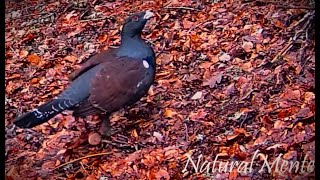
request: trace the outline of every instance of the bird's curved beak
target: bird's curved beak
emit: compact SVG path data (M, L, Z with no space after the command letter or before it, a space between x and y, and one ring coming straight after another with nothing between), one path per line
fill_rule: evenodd
M148 10L144 13L146 14L142 17L147 20L154 16L154 12L153 14L150 10Z

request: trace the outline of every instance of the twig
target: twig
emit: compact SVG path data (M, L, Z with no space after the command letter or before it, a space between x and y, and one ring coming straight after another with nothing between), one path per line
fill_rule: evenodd
M105 20L107 18L94 18L96 19L92 19L80 20L80 22L84 22L95 21Z
M160 52L157 53L156 56L157 57L164 51L166 43L165 39L164 41L161 48Z
M188 35L192 30L193 30L203 25L205 26L206 25L213 22L213 20L209 20L198 24L197 25L190 28L187 32Z
M107 153L102 153L94 154L82 157L74 160L70 161L58 166L59 167L54 168L53 170L59 169L59 168L67 165L81 160L87 158L98 156L107 155L111 154L111 152L105 152Z
M271 62L272 63L274 63L278 61L279 57L285 55L290 49L293 45L293 44L302 33L304 31L305 31L308 26L310 22L310 19L308 19L308 20L304 25L301 30L297 31L294 36L295 37L291 37L287 45L275 56ZM296 24L293 26L295 27L300 24L300 23L308 18L310 18L313 13L311 12L308 13Z
M185 132L186 136L185 134L186 141L187 143L189 138L188 135L188 128L186 123L184 123L185 127Z
M271 62L272 63L273 63L277 62L280 56L282 56L287 53L289 49L293 46L293 38L291 37L288 44L275 56Z
M244 119L242 121L240 125L240 127L241 129L243 124L247 119L248 113L246 113L246 115Z
M80 164L82 168L86 174L88 177L89 175L84 166L83 167L83 163L80 162Z
M163 7L166 9L179 9L192 10L198 11L199 10L194 8L181 6L177 7L173 7L169 6L171 7Z
M313 56L309 56L305 61L302 66L301 69L302 70L298 73L301 75L307 63L311 58Z
M314 12L312 11L307 13L306 13L302 19L301 19L297 22L291 27L288 28L288 31L290 31L296 27L302 22L306 20L308 18L310 18L308 17L314 14Z

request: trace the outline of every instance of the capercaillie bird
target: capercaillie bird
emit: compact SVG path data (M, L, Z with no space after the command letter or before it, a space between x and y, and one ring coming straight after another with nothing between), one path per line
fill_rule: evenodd
M109 114L118 110L123 107L131 105L138 101L145 95L155 79L155 55L153 50L150 45L145 42L141 37L141 33L146 23L153 15L150 10L130 15L125 21L121 33L121 43L119 48L105 50L95 55L86 61L81 68L72 73L70 78L71 82L67 88L56 97L33 110L18 117L14 120L14 124L22 128L31 128L48 121L56 115L65 110L72 110L75 117L83 117L91 115ZM109 121L107 117L105 121Z

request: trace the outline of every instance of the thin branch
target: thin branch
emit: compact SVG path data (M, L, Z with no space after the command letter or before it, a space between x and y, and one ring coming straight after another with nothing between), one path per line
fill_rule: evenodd
M197 25L190 28L187 32L188 35L192 30L193 30L203 25L204 25L204 26L213 22L213 20L209 20L198 24Z
M163 7L166 9L179 9L192 10L197 11L199 10L194 8L188 7L180 6L178 7Z
M81 160L87 158L98 156L107 155L111 154L111 152L106 152L108 153L102 153L94 154L82 157L79 158L74 160L70 161L58 166L59 167L54 168L53 170L59 169L59 168L67 165Z
M160 52L157 53L156 56L157 57L164 51L166 43L166 41L164 39Z
M94 19L89 19L83 20L79 20L79 22L83 22L96 21L106 20L106 18L96 18Z

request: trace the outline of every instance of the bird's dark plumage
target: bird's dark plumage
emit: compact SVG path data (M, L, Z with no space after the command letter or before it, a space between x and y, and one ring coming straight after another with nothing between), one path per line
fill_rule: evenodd
M85 116L103 113L111 113L125 106L131 105L138 101L141 97L145 95L153 82L155 77L155 55L152 49L146 42L141 39L141 33L147 21L153 14L149 11L134 14L127 18L124 24L121 34L121 43L120 48L103 51L89 59L80 69L76 71L70 76L71 84L59 95L50 101L42 105L30 112L24 114L15 119L14 124L22 128L30 128L43 123L49 120L56 115L67 109L73 110L73 116Z

